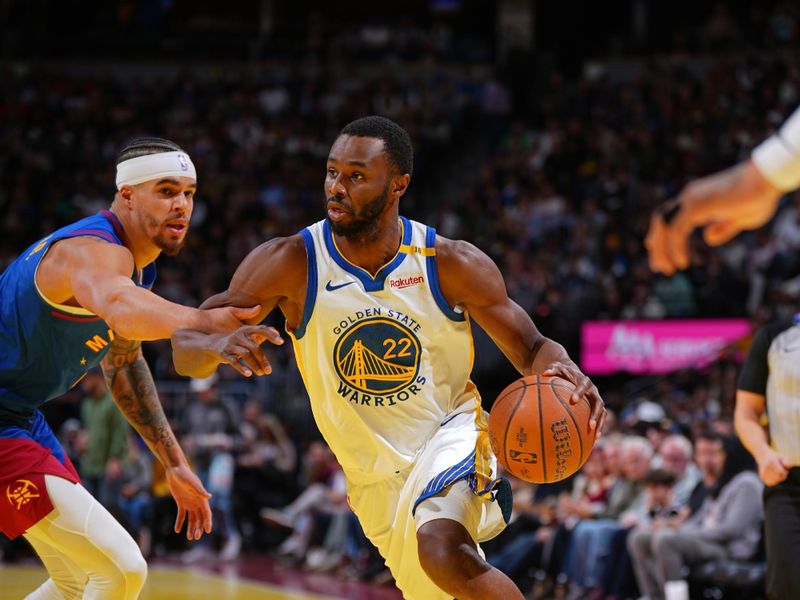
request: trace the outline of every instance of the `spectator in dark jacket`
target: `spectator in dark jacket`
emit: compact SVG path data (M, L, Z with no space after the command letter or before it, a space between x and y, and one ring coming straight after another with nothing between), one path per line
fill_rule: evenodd
M726 558L749 559L755 552L760 539L763 511L760 497L764 486L752 470L742 470L740 455L734 446L737 442L712 432L702 432L695 442L695 456L701 471L714 477L716 484L707 495L699 510L687 518L680 516L657 519L649 526L638 529L629 537L628 544L640 590L651 600L663 599L670 588L670 598L688 598L688 585L685 579L685 567L697 565L713 560Z

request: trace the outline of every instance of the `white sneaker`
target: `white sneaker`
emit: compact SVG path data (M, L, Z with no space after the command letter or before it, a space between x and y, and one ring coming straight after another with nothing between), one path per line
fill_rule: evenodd
M237 533L233 533L227 539L219 555L220 560L227 561L236 559L240 555L242 541L241 536Z
M185 564L190 564L213 557L213 553L210 548L204 545L195 545L195 546L181 555L181 562Z
M689 600L689 589L688 582L679 580L665 582L664 590L665 596L665 600Z
M262 508L259 513L260 516L263 521L268 524L273 525L289 530L293 530L294 526L293 519L280 510L269 508Z
M305 553L305 545L300 537L295 534L287 538L278 548L278 554L286 556L295 556L301 558Z
M307 569L320 572L324 572L332 569L339 565L340 559L338 555L332 554L321 548L314 548L309 551L306 559L305 566Z

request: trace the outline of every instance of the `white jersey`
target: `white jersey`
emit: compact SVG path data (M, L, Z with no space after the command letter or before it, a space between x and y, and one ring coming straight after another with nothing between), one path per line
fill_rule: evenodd
M405 471L442 424L460 413L471 413L480 419L480 399L470 379L474 353L468 317L463 312L448 305L439 287L435 253L435 229L401 218L402 241L398 254L373 277L366 271L352 264L337 250L328 221L321 221L301 231L308 257L308 285L302 321L296 330L290 333L317 424L352 484L370 484Z

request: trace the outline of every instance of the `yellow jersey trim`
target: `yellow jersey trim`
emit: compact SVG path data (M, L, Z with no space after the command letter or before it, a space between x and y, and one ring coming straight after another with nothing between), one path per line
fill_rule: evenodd
M38 269L41 264L41 260L44 258L44 254L35 268L33 279L35 288L40 298L50 306L60 311L75 315L88 316L97 316L96 314L82 307L78 307L57 303L46 297L39 287L37 281Z
M400 244L399 252L406 254L418 254L422 255L426 257L435 256L436 254L435 247L428 248L410 245Z

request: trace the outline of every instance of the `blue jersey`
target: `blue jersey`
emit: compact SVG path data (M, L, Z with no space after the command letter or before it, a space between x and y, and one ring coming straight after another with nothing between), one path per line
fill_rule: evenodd
M72 388L88 370L99 364L114 338L114 333L101 318L85 309L54 303L41 294L35 282L35 275L39 264L52 244L59 240L82 236L98 237L112 244L124 245L124 232L118 218L111 211L104 211L62 228L29 247L0 276L0 423L27 423L40 405ZM133 277L136 284L149 289L155 280L155 264L151 263L143 270L141 278Z

